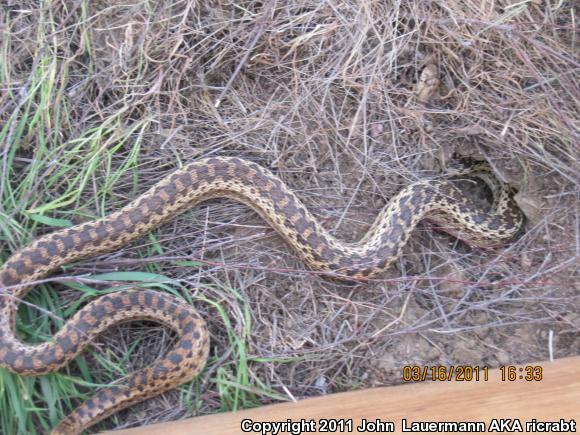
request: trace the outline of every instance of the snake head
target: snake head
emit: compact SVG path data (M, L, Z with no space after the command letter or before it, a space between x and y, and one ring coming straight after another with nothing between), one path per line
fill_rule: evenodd
M486 162L467 157L458 157L451 160L447 163L446 169L446 175L451 176L459 176L464 175L471 174L475 172L489 172L491 169L489 165Z
M455 177L463 175L472 175L475 173L492 172L491 166L487 162L469 157L455 157L447 163L447 167L445 169L445 175L452 177Z

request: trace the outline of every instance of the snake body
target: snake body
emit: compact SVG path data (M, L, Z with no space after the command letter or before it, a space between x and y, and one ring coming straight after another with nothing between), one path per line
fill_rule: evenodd
M167 176L130 204L104 218L59 230L40 237L8 258L0 269L0 366L21 375L41 375L61 368L77 355L101 332L113 324L140 319L155 320L178 332L179 339L172 351L164 358L108 387L80 405L53 430L53 434L74 434L121 409L175 387L194 378L204 365L208 354L208 333L203 319L187 304L179 298L151 290L135 289L121 291L98 298L79 310L50 341L40 344L23 343L15 334L17 304L25 297L34 281L44 278L65 264L114 250L140 237L189 208L208 198L227 197L241 201L256 210L287 242L311 269L330 273L338 277L360 279L373 277L385 270L399 257L417 223L425 218L474 246L489 246L511 239L522 226L522 216L506 185L491 181L494 192L494 203L491 210L484 210L470 203L450 180L432 180L415 183L405 188L388 203L363 238L354 244L338 240L322 227L292 191L276 176L262 166L239 158L213 157L191 163ZM485 169L478 169L479 174L487 173Z

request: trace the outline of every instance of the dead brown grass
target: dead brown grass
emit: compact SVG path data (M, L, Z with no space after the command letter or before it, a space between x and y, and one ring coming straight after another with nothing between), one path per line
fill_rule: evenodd
M182 162L209 155L237 155L273 168L299 195L324 224L345 240L360 237L388 198L409 182L438 174L454 153L488 159L500 178L519 189L518 200L528 219L525 233L511 245L488 251L473 250L425 225L419 229L395 269L372 285L348 287L306 271L271 229L245 207L228 201L213 201L176 220L156 233L163 252L154 251L149 238L118 253L85 262L66 272L72 274L120 269L143 270L153 262L155 270L178 280L193 293L219 303L228 314L234 331L243 336L249 353L247 389L267 387L290 399L373 385L400 383L402 366L450 364L497 365L580 354L579 205L579 99L576 12L571 1L335 1L128 1L121 3L102 1L4 2L3 20L5 72L0 107L4 121L22 105L43 53L55 53L59 68L54 80L63 90L53 105L66 106L66 116L30 135L17 152L24 159L33 158L38 134L52 131L47 143L64 151L80 134L113 118L120 120L116 138L122 138L137 121L147 119L147 130L132 137L111 157L110 166L101 165L84 195L90 198L140 141L138 186L129 172L114 186L112 196L94 202L93 215L115 209ZM237 372L226 327L213 305L200 303L213 333L212 361L201 385L194 409L181 408L177 392L127 411L108 427L141 424L228 409L216 379ZM151 327L115 330L101 344L126 352L135 335L152 342L137 352L135 362L163 351L170 339L161 333L147 339ZM436 65L439 84L425 103L417 100L417 84L426 65ZM175 258L207 262L200 269L176 266ZM273 399L258 394L246 404L267 403Z

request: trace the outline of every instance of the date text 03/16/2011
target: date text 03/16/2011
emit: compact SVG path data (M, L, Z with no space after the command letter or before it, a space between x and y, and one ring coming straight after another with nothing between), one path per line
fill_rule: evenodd
M501 366L498 371L490 371L490 368L486 366L469 366L465 365L453 366L414 366L403 366L402 373L402 381L407 382L444 381L473 382L488 381L515 382L513 381L536 382L543 380L543 368L539 365L531 365L520 367L511 365L505 366Z

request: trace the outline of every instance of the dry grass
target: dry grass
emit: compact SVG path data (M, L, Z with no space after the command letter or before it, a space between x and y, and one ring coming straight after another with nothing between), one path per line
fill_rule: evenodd
M213 336L211 363L200 379L191 385L121 413L100 427L122 427L374 385L400 383L403 365L463 364L492 366L580 354L579 124L578 40L573 2L563 0L399 2L339 1L125 1L2 1L1 17L0 114L0 254L4 257L53 225L84 221L117 209L181 163L209 155L237 155L273 168L337 236L352 240L360 237L387 199L407 183L439 174L453 153L483 157L493 165L498 176L520 190L517 198L528 219L525 232L515 243L492 250L473 250L425 225L418 230L403 257L387 276L368 286L344 286L307 271L270 228L244 206L228 201L213 201L194 210L129 248L67 268L68 283L59 300L47 296L66 282L35 292L31 301L66 316L70 302L94 294L94 284L77 277L121 270L157 273L173 281L153 286L170 287L191 299L207 317ZM1 421L0 433L53 425L87 389L78 379L105 384L164 352L172 337L146 324L112 330L68 375L22 383L0 372L2 405L23 409ZM417 84L426 65L435 65L440 84L425 103L417 99ZM40 311L23 312L44 333L26 328L25 333L45 340L53 329Z

